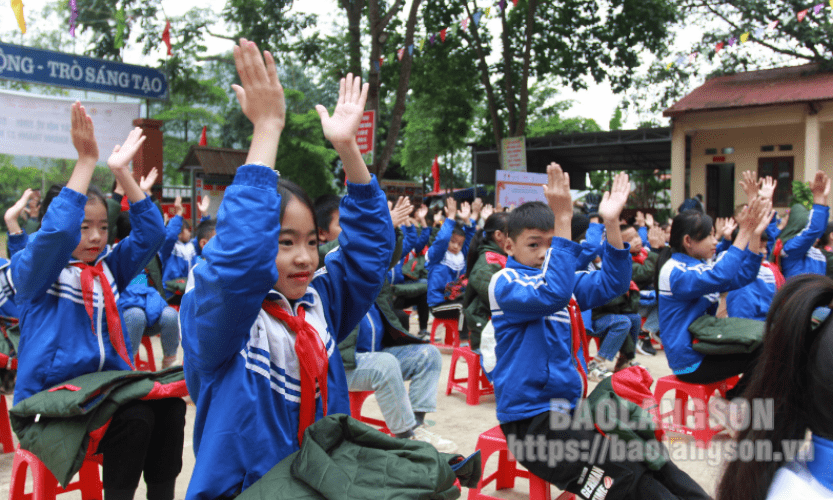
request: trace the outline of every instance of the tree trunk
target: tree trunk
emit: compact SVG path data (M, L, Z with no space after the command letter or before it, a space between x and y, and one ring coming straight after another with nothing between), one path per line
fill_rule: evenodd
M507 111L508 137L515 137L517 132L517 123L516 112L517 108L515 99L514 76L514 72L512 66L514 55L509 37L509 28L506 21L505 8L500 13L501 18L502 32L501 36L503 47L504 79L505 87L505 96Z
M395 149L405 110L405 103L409 87L409 81L412 69L413 57L406 48L414 44L414 34L416 27L419 7L422 0L413 0L406 25L405 48L406 49L400 62L400 71L395 103L393 107L384 147L378 157L374 159L377 178L382 179Z
M473 40L468 41L475 49L477 53L479 61L478 66L481 72L481 80L484 86L486 93L488 106L491 118L495 143L497 145L500 164L502 165L502 157L500 148L503 135L503 123L498 113L495 93L489 78L490 74L488 65L485 58L485 53L482 42L479 35L478 27L473 22L471 30ZM472 15L467 2L465 6L469 18Z
M519 106L518 121L515 129L517 136L523 136L525 133L525 129L528 113L528 106L529 94L528 83L530 70L531 48L532 38L534 31L535 15L535 11L537 7L538 0L529 0L527 15L526 37L524 47L522 73L520 84L520 101Z
M356 75L362 75L361 52L361 28L360 24L364 1L362 0L341 0L341 6L347 12L349 41L348 43L349 65L348 71Z

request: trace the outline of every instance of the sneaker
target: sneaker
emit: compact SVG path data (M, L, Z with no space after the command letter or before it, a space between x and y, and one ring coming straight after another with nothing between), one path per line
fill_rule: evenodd
M653 346L650 339L646 338L647 339L641 339L637 342L636 347L636 351L644 355L652 356L656 355L657 351Z
M420 330L417 335L418 335L418 337L424 340L428 339L430 336L430 332L427 330Z
M435 447L438 452L452 454L457 452L458 447L454 442L444 438L430 431L424 426L424 425L420 425L412 430L413 434L409 439L426 442Z
M587 365L588 374L587 375L589 380L593 382L598 382L613 375L609 370L604 362L597 362L595 359L590 361Z

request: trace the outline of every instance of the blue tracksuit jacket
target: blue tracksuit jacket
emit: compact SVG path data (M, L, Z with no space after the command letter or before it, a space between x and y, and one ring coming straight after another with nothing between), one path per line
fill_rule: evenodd
M24 249L13 256L11 266L11 276L20 317L21 334L18 354L19 366L14 400L15 404L31 395L59 383L84 374L98 371L130 369L113 348L104 314L104 303L100 290L94 293L94 317L98 318L94 330L84 305L80 281L81 269L70 265L77 261L70 256L80 241L87 197L64 187L47 210L40 230L34 234ZM132 231L130 236L114 247L106 247L95 261L101 262L117 301L121 290L144 268L163 242L164 228L161 214L149 197L131 206ZM122 333L129 354L131 350L129 336L124 329Z
M743 287L729 292L726 297L727 316L765 321L771 303L776 291L776 279L771 269L762 265L759 269L755 280Z
M342 361L337 346L362 319L379 293L394 249L393 229L385 196L374 177L369 185L348 184L348 195L341 200L339 248L327 254L325 267L318 270L303 297L291 303L273 288L279 277L275 264L280 228L280 197L276 192L277 175L273 170L255 164L240 167L219 208L216 235L203 250L204 261L193 267L180 314L186 383L197 406L193 439L196 461L186 499L212 499L246 489L286 456L299 449L298 438L300 399L299 363L294 348L294 334L262 309L264 299L275 301L292 314L304 307L306 321L317 330L329 354L328 413L349 413L348 390ZM319 401L317 419L323 416Z
M676 374L684 374L693 372L698 368L704 356L693 350L691 337L688 328L694 320L705 314L712 314L716 312L720 293L738 289L753 282L761 265L761 256L748 250L741 250L733 246L718 257L715 263L709 264L682 253L674 253L661 269L659 279L659 312L660 334L670 368Z
M813 246L817 239L821 237L826 229L829 215L829 206L814 204L806 227L797 235L784 242L781 261L781 267L783 274L786 279L799 274L808 273L826 275L826 259L819 249Z
M581 333L572 331L567 305L573 295L581 309L588 310L606 303L628 291L632 273L632 266L628 243L621 251L605 243L602 252L603 262L601 272L575 272L575 262L581 251L581 245L562 238L554 238L542 268L526 267L509 256L506 267L494 275L489 286L490 305L495 333L497 362L493 372L497 407L497 417L500 422L509 422L528 418L549 411L551 399L566 399L573 408L586 390L586 368L582 349L573 350L573 338Z
M456 222L452 219L446 219L437 235L426 256L425 265L428 272L428 282L427 301L429 306L434 306L444 302L444 292L447 284L454 281L466 272L465 263L465 258L468 254L469 245L476 229L474 221L469 225L462 227L466 235L461 252L464 257L462 267L456 268L449 267L448 248Z
M14 291L9 281L10 278L8 273L10 263L8 260L0 258L0 315L12 318L18 318L18 310L14 301Z

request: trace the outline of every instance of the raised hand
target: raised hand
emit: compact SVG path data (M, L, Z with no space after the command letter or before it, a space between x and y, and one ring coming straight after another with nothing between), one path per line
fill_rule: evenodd
M256 126L272 126L281 131L285 124L285 115L286 109L283 89L279 80L274 59L268 51L264 51L262 57L255 43L241 38L238 45L233 50L236 68L242 85L232 85L244 115Z
M443 223L445 218L443 214L443 212L438 210L434 213L433 218L434 225L442 224ZM447 212L447 208L443 209Z
M635 220L635 224L640 227L642 227L646 225L646 218L642 211L637 211L636 213Z
M760 182L757 178L757 172L747 170L742 173L742 179L738 182L746 194L748 200L750 201L758 195L758 191Z
M77 100L71 107L71 136L73 145L78 153L80 161L92 162L93 166L99 160L99 150L95 136L93 123L91 118L87 114L84 107Z
M628 174L623 172L616 175L610 191L605 192L599 206L598 213L606 223L610 220L614 220L618 224L621 213L624 208L630 193L630 186Z
M456 200L452 197L454 196L450 196L446 198L446 205L444 209L447 218L454 220L457 214L457 205Z
M646 215L645 213L645 222L648 228L650 228L654 226L655 222L652 214L651 213L647 213Z
M140 179L139 185L141 190L146 193L150 195L150 191L155 182L158 177L158 168L153 168L146 178L144 175Z
M175 211L175 215L180 216L182 216L184 212L184 209L182 204L182 200L181 196L177 195L175 199L174 206Z
M390 213L393 224L394 227L398 227L406 223L409 215L412 209L409 198L400 195L395 205L390 208Z
M547 184L543 186L545 195L547 202L555 217L555 235L569 240L571 237L572 197L570 191L570 185L569 174L563 172L559 164L552 162L547 167Z
M460 206L459 215L463 222L468 225L472 212L471 206L468 201L464 201Z
M207 215L210 207L211 200L209 195L203 194L200 202L198 206L201 216Z
M827 198L830 191L830 178L822 171L817 171L814 180L810 182L810 188L813 194L814 200L814 204L823 205L827 205Z
M485 204L481 212L481 216L485 222L494 212L494 210L491 204Z
M417 209L416 214L416 220L423 226L427 226L425 218L428 212L428 208L425 204L421 204L419 208Z
M729 218L725 219L725 223L722 229L722 233L720 233L725 240L732 241L732 236L735 230L738 226L734 218Z
M123 144L115 146L107 162L109 168L115 174L118 172L130 174L129 169L129 165L138 150L146 139L141 128L137 127L131 131ZM119 180L123 183L123 179Z
M773 198L774 192L777 186L777 181L771 177L767 175L762 181L758 192L758 196L771 200Z
M723 234L723 230L725 227L727 219L719 217L715 219L714 226L714 231L717 236L721 236Z
M348 73L347 77L340 80L339 96L337 105L331 117L324 106L317 104L316 109L321 119L324 136L337 148L355 145L355 138L363 114L369 88L369 84L362 85L360 76L353 77L352 73Z
M664 247L665 240L664 237L664 233L660 227L656 226L651 226L648 230L648 240L649 244L652 249L660 249Z
M482 210L483 206L483 202L481 198L478 197L474 199L471 205L472 219L479 220Z
M19 217L26 207L32 194L32 189L26 189L20 199L5 212L4 219L9 233L14 234L19 233L21 229L18 222Z

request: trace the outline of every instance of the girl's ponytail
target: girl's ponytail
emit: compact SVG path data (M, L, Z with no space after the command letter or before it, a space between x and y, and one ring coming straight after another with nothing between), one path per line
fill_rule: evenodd
M466 278L468 279L473 268L476 263L479 256L479 247L482 245L494 240L493 237L495 231L499 230L506 234L507 231L508 213L502 212L495 212L484 222L484 227L477 232L470 242L469 249L466 260Z

